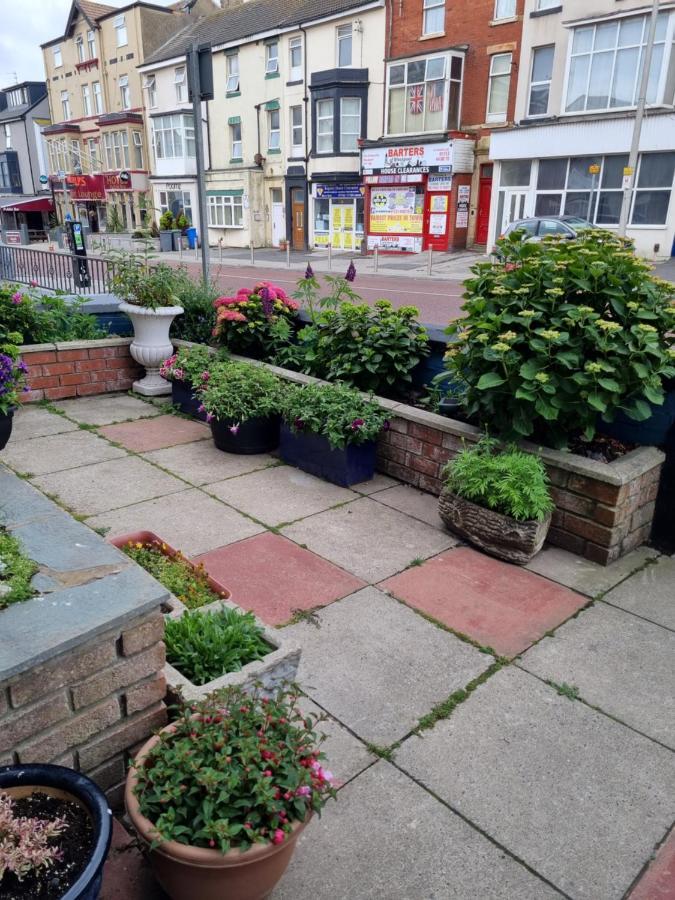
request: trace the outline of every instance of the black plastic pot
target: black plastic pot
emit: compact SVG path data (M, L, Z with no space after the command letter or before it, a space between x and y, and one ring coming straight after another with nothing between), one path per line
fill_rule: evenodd
M91 779L71 769L62 766L43 764L17 765L0 767L0 790L15 788L55 789L70 795L87 809L92 821L94 831L95 841L90 857L79 878L61 898L61 900L96 900L100 893L103 866L109 851L112 834L112 815L104 794Z
M5 414L0 414L0 450L4 449L8 442L12 431L14 410L12 410Z
M173 405L178 406L181 412L194 417L202 421L206 420L206 412L198 412L202 402L195 394L191 384L187 381L183 380L174 380L171 382L172 390L172 401Z
M213 420L210 424L215 446L219 449L226 452L244 455L268 452L278 448L279 442L280 416L275 415L267 417L255 417L241 423L224 420Z
M668 434L675 425L675 390L671 389L667 394L663 405L658 406L650 403L652 414L649 419L639 422L631 419L620 410L612 423L607 423L598 418L597 429L604 434L626 443L635 443L641 445L663 446L668 438Z
M344 448L332 448L327 438L312 432L294 432L286 423L282 423L280 438L280 456L286 462L316 476L342 486L347 486L370 480L374 475L376 459L376 443L372 441L359 445L349 445Z

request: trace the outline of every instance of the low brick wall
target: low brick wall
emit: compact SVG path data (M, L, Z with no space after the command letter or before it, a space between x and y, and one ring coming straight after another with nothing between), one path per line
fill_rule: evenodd
M21 347L21 356L29 367L28 384L31 390L24 395L24 401L29 402L43 399L52 400L129 390L134 380L141 376L142 371L130 356L129 347L132 338L105 338L100 340L64 342L52 344L28 345Z

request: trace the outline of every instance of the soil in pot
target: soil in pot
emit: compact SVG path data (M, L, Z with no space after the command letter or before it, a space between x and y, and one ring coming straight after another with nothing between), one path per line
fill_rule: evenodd
M50 846L58 846L63 857L35 873L29 873L20 881L11 872L6 872L0 883L0 897L4 900L60 900L75 882L89 861L94 843L94 833L91 820L85 808L76 802L37 791L28 796L13 800L14 815L51 821L58 817L65 819L66 825L62 832L49 841Z
M224 420L213 420L210 424L215 446L225 452L248 455L269 452L278 447L280 438L280 417L275 415L267 417L255 417L241 423Z
M4 449L8 442L12 431L13 421L13 411L5 414L0 414L0 450Z

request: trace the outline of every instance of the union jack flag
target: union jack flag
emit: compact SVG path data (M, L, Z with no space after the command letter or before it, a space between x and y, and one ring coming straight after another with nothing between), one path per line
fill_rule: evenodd
M418 115L424 112L424 85L417 85L409 88L409 107L411 115Z

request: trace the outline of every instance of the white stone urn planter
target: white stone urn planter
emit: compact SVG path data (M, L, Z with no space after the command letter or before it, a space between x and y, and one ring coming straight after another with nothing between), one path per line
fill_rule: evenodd
M133 384L133 391L146 396L157 396L171 393L171 383L160 376L159 369L163 361L173 354L173 346L169 338L169 329L174 318L184 312L181 306L169 306L152 309L124 302L119 305L119 311L127 314L133 323L134 331L134 338L130 346L131 357L146 368L146 376Z

